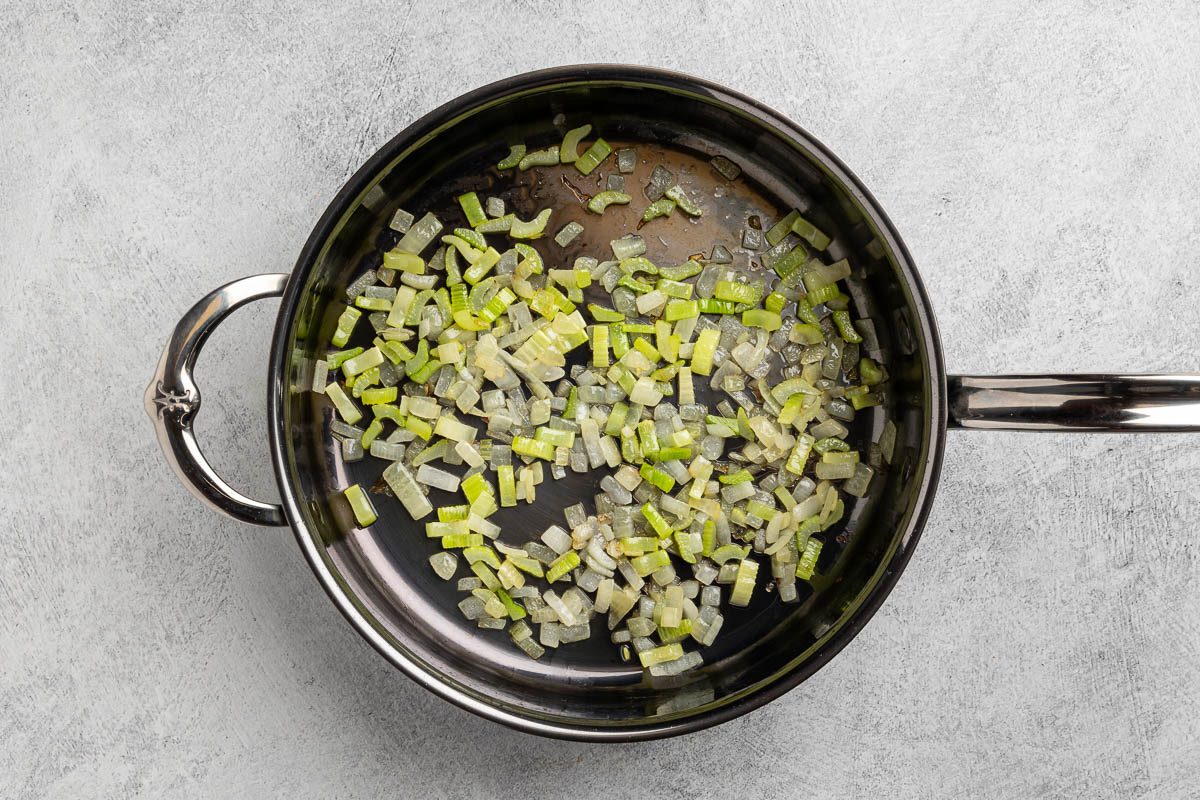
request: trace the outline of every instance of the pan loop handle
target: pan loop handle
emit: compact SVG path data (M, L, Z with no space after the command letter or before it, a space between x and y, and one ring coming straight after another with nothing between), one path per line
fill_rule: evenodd
M948 379L950 428L1074 432L1200 432L1200 374L1084 374L1073 375L952 376Z
M263 274L235 280L211 292L192 307L178 323L160 358L155 374L144 395L145 408L154 424L158 440L169 463L185 486L208 506L237 520L258 525L284 526L287 522L281 506L252 499L236 491L218 476L200 450L193 431L192 423L201 403L201 395L193 379L192 370L205 341L218 324L237 308L253 301L282 295L289 276L285 274Z

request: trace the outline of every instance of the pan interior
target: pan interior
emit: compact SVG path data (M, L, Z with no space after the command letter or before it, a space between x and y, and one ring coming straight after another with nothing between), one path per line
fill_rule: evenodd
M396 139L373 162L374 179L347 198L311 264L300 264L303 287L293 315L283 410L284 445L291 487L311 540L334 581L380 637L440 683L520 717L582 728L653 725L729 706L795 672L852 619L869 591L887 574L916 505L931 431L929 359L910 287L902 278L889 241L818 157L744 109L701 90L632 81L557 82L483 99L452 118ZM352 482L376 487L385 462L371 458L346 464L328 428L333 414L324 398L306 391L313 361L325 352L348 286L396 240L386 226L396 208L435 214L450 227L464 224L455 197L467 190L500 197L522 220L553 206L551 234L571 219L584 225L584 233L564 249L547 237L535 243L549 267L566 267L580 254L604 258L611 240L633 229L647 202L641 190L655 165L666 166L689 194L705 198L705 215L694 223L677 214L644 228L650 260L669 265L723 243L741 265L758 264L758 254L740 249L742 231L754 215L764 229L793 207L836 239L828 255L851 259L854 316L872 319L892 382L886 405L858 413L849 438L863 453L891 418L899 433L892 465L876 477L870 495L852 506L823 551L815 591L801 581L801 602L784 605L760 583L751 608L729 610L717 644L703 650L705 667L668 681L646 679L639 667L622 661L597 616L592 640L549 650L539 662L524 657L504 632L479 630L455 607L463 595L433 574L426 559L439 548L391 495L372 495L380 520L367 530L355 530L340 491ZM594 194L617 168L614 156L588 177L560 167L500 174L492 166L508 151L507 143L525 142L531 150L557 143L563 129L587 122L615 147L636 147L638 167L624 178L634 203L599 216L582 209L575 192ZM590 509L605 469L552 481L548 471L535 505L503 510L494 517L508 543L528 542L553 522L562 524L562 508L581 501ZM718 153L735 161L743 174L728 182L707 162ZM434 491L434 506L460 501ZM356 335L367 340L365 319Z

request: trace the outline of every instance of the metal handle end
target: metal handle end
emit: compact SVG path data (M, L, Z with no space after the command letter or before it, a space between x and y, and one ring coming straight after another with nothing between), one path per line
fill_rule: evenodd
M157 438L170 465L187 488L207 505L235 519L252 524L278 526L287 525L282 506L252 499L235 490L219 477L202 454L191 426L201 404L201 396L192 376L194 364L208 336L224 318L241 306L254 301L282 294L288 278L287 274L266 274L239 279L217 289L202 299L187 312L177 325L160 358L154 376L144 394L144 406L155 427Z
M1131 374L1125 375L1073 375L951 376L948 380L949 428L1073 432L1200 432L1200 374L1159 375Z

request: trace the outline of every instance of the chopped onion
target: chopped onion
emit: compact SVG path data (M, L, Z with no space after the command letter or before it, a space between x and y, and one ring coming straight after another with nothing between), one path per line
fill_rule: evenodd
M718 155L710 159L710 163L717 172L730 181L736 180L740 175L741 171L740 167L729 159L722 155Z
M377 514L369 498L358 484L353 484L344 491L344 495L350 505L358 527L366 528L377 520Z
M578 150L580 142L591 132L592 127L589 123L584 125L567 131L564 135L559 150L559 161L564 164L569 163L573 163L578 160L579 156Z
M412 474L401 462L397 461L391 464L383 473L384 480L392 490L414 520L420 520L432 512L433 508L419 486Z
M571 221L564 225L554 237L555 242L561 247L565 247L573 241L585 229L577 222Z
M611 190L606 190L596 194L587 204L588 211L598 214L603 214L606 209L611 205L618 204L622 205L631 203L632 198L628 195L621 191Z
M444 580L448 580L452 578L458 566L458 559L454 554L446 552L440 552L430 556L429 561L435 573Z
M457 491L460 482L458 476L433 467L423 463L419 468L415 477L417 482L434 488L449 492Z
M442 223L432 214L426 214L420 220L413 224L396 245L394 249L402 253L420 254L433 240L441 231L443 227Z
M658 266L644 238L632 232L610 242L612 260L579 256L571 266L547 263L527 241L545 236L553 210L546 207L527 223L508 210L503 200L467 191L457 197L461 221L445 237L440 219L395 211L389 224L402 238L350 284L329 340L337 350L315 358L309 386L337 410L329 425L347 462L370 456L387 461L383 479L415 521L433 512L425 487L462 494L465 503L444 505L426 527L434 573L450 581L464 560L471 574L455 585L469 595L458 607L481 628L507 631L513 644L532 658L592 636L594 614L606 614L612 643L631 648L653 677L674 676L704 663L698 648L712 645L725 623L721 604L754 605L761 564L782 602L799 602L798 581L814 579L824 540L895 456L896 426L888 420L867 458L848 444L855 413L887 402L888 374L872 323L851 316L850 263L812 254L831 247L833 239L794 209L765 232L755 222L741 232L739 253L759 251L761 265L733 266L733 254L721 243L679 265ZM604 189L582 201L593 214L630 201L623 176L637 169L637 151L621 147L613 164L611 147L600 137L580 153L589 125L569 129L558 144L531 153L520 143L496 167L504 170L572 164ZM537 503L539 484L564 477L567 471L604 470L598 496L564 510L564 521L519 547L501 540L502 527L489 518L502 507ZM641 224L675 213L700 217L703 201L683 190L661 164L651 174ZM376 510L356 484L344 492L358 526L373 524ZM568 221L553 238L561 248L576 241L583 226ZM740 167L718 155L711 166L728 181L738 179ZM443 244L427 261L422 254L439 235ZM507 248L494 238L519 240Z
M402 209L397 209L394 213L389 223L389 228L403 234L408 232L412 225L414 220L414 215Z
M633 172L636 167L637 159L636 151L632 148L622 148L617 151L617 159L618 169L620 173L627 174Z
M597 138L589 148L573 162L576 168L582 175L588 175L612 153L612 147L602 138Z
M559 163L561 155L561 150L560 146L555 146L538 151L525 153L520 157L516 166L523 171L535 166L550 166ZM502 165L506 163L508 158L497 167L503 169Z
M620 238L610 242L611 249L615 258L619 261L640 256L647 251L644 239L640 235L632 234L628 234Z

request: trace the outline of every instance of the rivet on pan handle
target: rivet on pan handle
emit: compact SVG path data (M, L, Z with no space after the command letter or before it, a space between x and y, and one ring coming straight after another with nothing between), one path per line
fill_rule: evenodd
M289 276L285 274L263 274L235 280L211 292L192 307L178 323L160 358L154 377L144 395L145 407L154 424L157 436L168 461L184 485L210 507L238 520L252 524L282 526L288 524L281 506L254 500L233 489L218 476L201 452L191 425L201 403L201 396L191 371L207 337L225 317L238 308L253 301L282 295Z
M1200 374L1072 375L951 376L948 381L949 395L949 428L992 429L1073 432L1200 432Z

